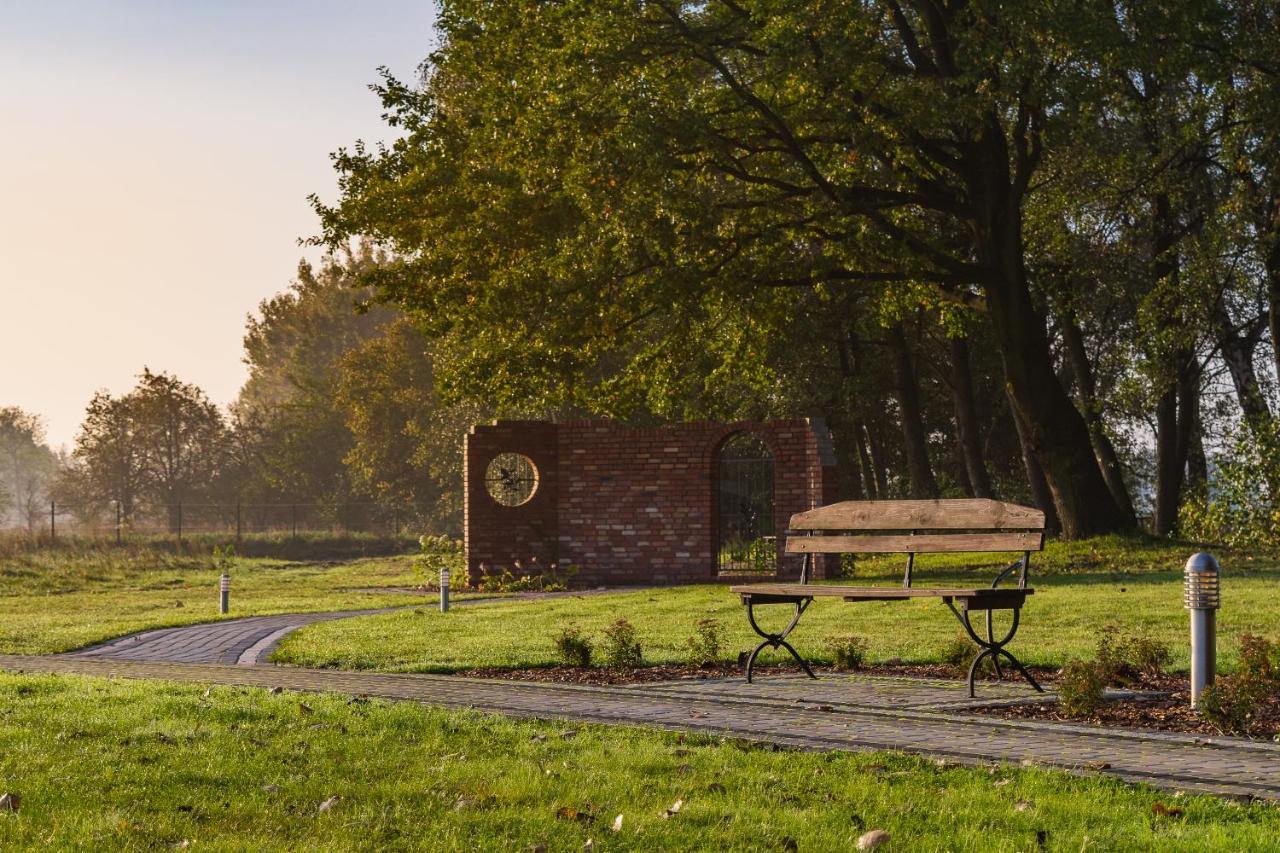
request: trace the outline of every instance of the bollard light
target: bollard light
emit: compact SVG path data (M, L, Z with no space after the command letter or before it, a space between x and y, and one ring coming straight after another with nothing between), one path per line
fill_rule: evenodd
M220 614L227 614L229 611L230 576L226 573L222 573L220 580Z
M442 568L440 572L440 611L443 613L448 611L449 607L449 596L450 574L448 568Z
M1216 611L1220 606L1220 567L1218 561L1210 554L1204 552L1191 555L1184 568L1184 605L1190 612L1191 668L1191 704L1194 709L1199 706L1204 689L1213 683L1216 667Z

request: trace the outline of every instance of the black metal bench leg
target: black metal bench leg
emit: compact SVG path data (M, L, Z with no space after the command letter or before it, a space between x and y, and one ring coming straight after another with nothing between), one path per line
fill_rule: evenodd
M987 639L983 639L973 628L969 619L969 611L960 612L949 597L945 602L972 640L980 647L980 651L973 660L969 668L967 681L970 698L975 698L975 681L978 668L984 658L991 657L998 676L1003 680L1003 672L998 661L1002 656L1007 659L1030 685L1038 692L1044 692L1042 688L1015 656L1004 647L1016 636L1020 618L1020 608L1011 608L1013 615L1012 624L1005 636L999 640L995 640L992 628L991 611L987 611Z
M795 602L796 612L788 626L781 633L771 634L761 629L755 620L752 602L749 598L746 602L749 622L754 631L764 639L749 655L746 666L746 681L752 684L754 664L759 653L767 647L786 649L801 666L811 679L818 678L807 663L785 639L796 626L812 599L806 599Z

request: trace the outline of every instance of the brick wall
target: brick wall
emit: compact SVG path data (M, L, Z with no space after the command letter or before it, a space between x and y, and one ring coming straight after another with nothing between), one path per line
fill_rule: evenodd
M518 559L527 572L534 562L576 566L576 582L584 585L705 582L716 578L717 450L727 437L744 429L762 437L774 457L775 531L785 531L790 515L835 500L835 463L826 429L818 419L762 422L678 424L652 428L632 428L608 421L537 422L505 421L473 427L465 440L465 522L468 571L473 581L485 570L513 566ZM521 506L501 506L489 496L484 481L486 467L498 452L519 452L531 458L540 475L533 496ZM780 576L792 576L800 570L798 557L779 560Z

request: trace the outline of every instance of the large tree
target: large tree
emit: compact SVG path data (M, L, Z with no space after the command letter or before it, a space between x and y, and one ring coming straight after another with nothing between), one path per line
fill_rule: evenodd
M700 348L742 304L772 311L771 290L815 290L825 297L869 282L887 287L895 300L959 303L982 310L1001 358L1010 401L1068 535L1098 533L1131 524L1094 455L1096 435L1063 384L1052 352L1046 303L1029 276L1024 221L1046 153L1072 145L1080 116L1065 108L1076 91L1096 85L1125 47L1124 18L1109 4L954 2L626 2L554 4L450 2L440 12L443 47L431 58L421 90L388 80L381 91L390 117L406 136L387 150L339 153L343 199L333 207L320 206L327 239L338 244L357 234L373 236L398 258L370 278L384 294L426 317L466 355L461 382L522 401L561 399L607 411L652 394L660 364L700 364ZM1178 23L1189 40L1214 25L1213 14L1196 5Z
M0 407L0 528L12 523L33 531L44 517L51 484L57 468L57 455L47 446L43 425L40 418L17 407Z

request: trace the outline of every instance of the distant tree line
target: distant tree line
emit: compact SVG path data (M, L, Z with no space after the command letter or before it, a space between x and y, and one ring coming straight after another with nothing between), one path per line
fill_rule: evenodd
M39 419L18 409L0 409L0 497L7 526L40 530L47 522L51 499L87 520L108 520L118 503L125 524L146 520L178 527L180 507L187 504L189 525L197 504L318 504L335 508L374 501L396 508L402 521L431 532L459 534L461 519L461 441L468 426L484 412L470 404L442 404L436 394L432 344L406 317L390 307L370 305L368 289L355 283L357 272L377 262L368 246L326 257L317 269L304 261L290 290L263 302L248 321L243 350L250 377L227 412L212 403L203 390L174 376L144 368L133 390L118 396L101 390L89 403L72 451L61 460L47 447Z

